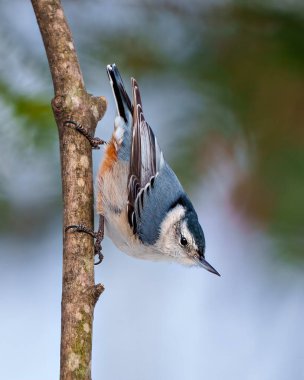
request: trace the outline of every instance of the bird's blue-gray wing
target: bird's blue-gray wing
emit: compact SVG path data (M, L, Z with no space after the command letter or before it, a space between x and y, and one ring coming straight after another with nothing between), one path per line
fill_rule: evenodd
M143 243L153 245L159 237L161 224L169 211L176 205L183 196L184 192L182 187L174 172L172 170L166 162L164 164L158 173L146 188L142 190L136 202L135 212L135 216L137 223L137 234Z
M135 234L145 243L152 244L157 240L160 224L163 219L166 206L169 210L171 203L182 193L182 188L178 180L173 172L165 162L158 143L152 130L144 118L140 94L137 82L132 77L133 103L133 122L131 152L128 186L128 221ZM162 207L158 207L161 203Z

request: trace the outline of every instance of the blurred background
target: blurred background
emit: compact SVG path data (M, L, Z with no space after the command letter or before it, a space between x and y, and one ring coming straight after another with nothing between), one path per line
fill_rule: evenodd
M88 92L108 97L108 111L98 127L96 135L108 140L113 128L115 108L105 69L106 64L116 62L130 90L130 75L139 80L146 117L155 131L166 158L178 174L198 211L207 241L206 259L223 275L219 278L199 268L186 268L173 264L147 262L133 259L117 251L107 238L104 244L105 262L96 268L96 281L104 283L106 289L95 309L92 373L93 379L134 380L304 379L304 278L304 38L304 6L301 0L237 1L230 0L72 1L64 0L63 5L73 34ZM45 380L58 378L59 366L62 241L61 215L62 211L58 137L50 106L53 89L45 53L30 1L15 0L11 2L0 2L0 113L1 120L0 159L0 301L0 352L2 378L10 380ZM102 155L102 150L93 153L95 173Z

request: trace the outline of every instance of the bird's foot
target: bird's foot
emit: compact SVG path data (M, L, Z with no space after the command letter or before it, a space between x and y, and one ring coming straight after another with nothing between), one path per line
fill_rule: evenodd
M95 239L94 248L94 256L98 256L98 261L93 264L97 265L102 262L103 258L101 242L102 242L104 235L104 217L100 215L99 227L97 232L95 232L83 225L82 224L78 225L70 225L65 228L65 232L66 232L71 229L73 229L73 232L82 232L88 234L94 238Z
M66 125L71 126L76 130L79 132L88 139L93 150L94 149L100 149L99 145L107 144L105 143L107 142L97 137L95 137L91 136L87 130L79 123L76 122L72 120L67 120L64 122L64 126Z

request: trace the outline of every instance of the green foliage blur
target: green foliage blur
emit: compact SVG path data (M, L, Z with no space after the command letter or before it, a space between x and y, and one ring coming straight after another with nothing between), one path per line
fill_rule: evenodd
M126 76L135 75L137 79L145 78L163 82L168 87L176 82L182 83L179 88L184 89L198 106L190 112L187 104L178 104L177 108L183 110L176 117L172 111L172 125L187 128L190 132L179 137L171 156L172 165L188 188L212 169L216 170L219 161L237 161L240 168L234 180L230 201L235 211L266 232L277 242L278 256L290 262L297 262L304 259L304 207L303 203L304 179L304 12L300 4L290 7L275 3L228 1L213 6L198 2L180 3L157 1L121 6L126 18L133 14L133 23L129 22L105 26L102 21L91 23L90 2L74 5L72 28L81 63L85 73L98 66L102 72L104 64L115 61ZM9 107L24 138L20 146L21 151L31 145L37 158L44 152L48 156L56 144L56 130L49 103L51 94L49 90L30 94L12 86L0 70L0 100L4 107ZM13 201L7 192L0 172L0 209L8 215L13 208ZM236 153L240 148L245 151L245 165ZM37 64L46 69L46 61L37 57ZM60 208L60 186L57 194L53 195ZM29 55L28 46L19 46L25 55ZM79 17L86 5L86 18ZM170 126L170 134L174 134L175 128ZM14 35L15 41L20 40L20 36ZM2 229L8 223L2 222Z

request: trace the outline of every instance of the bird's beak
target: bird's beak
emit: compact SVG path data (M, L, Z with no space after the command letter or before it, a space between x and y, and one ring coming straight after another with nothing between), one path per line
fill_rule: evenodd
M195 262L200 266L207 270L208 271L217 275L220 276L220 275L217 271L217 270L212 267L203 257L199 257L201 258L195 258Z

